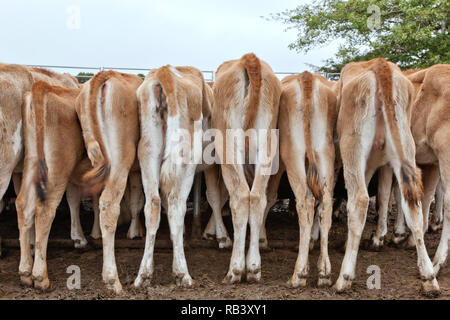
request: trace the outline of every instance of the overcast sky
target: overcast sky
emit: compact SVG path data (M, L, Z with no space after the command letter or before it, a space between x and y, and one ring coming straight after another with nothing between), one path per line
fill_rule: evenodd
M191 65L203 70L215 70L224 61L237 58L248 52L253 52L270 64L275 71L299 72L309 68L304 63L319 64L334 53L334 47L318 49L305 55L288 49L288 45L297 38L294 30L285 31L286 27L279 22L269 21L262 18L309 1L281 0L229 0L225 1L175 0L162 1L138 0L0 0L0 61L8 63L54 65L153 68L167 64L178 65Z

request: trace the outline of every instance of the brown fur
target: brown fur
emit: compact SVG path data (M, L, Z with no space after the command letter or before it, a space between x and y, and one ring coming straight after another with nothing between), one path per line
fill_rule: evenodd
M396 124L395 113L395 108L393 98L393 76L392 71L389 66L386 60L382 58L381 58L375 60L369 69L375 74L377 85L376 100L382 103L386 117L387 123L393 139L395 147L401 161L404 161L404 156L399 130Z
M120 73L113 71L101 71L92 78L89 82L89 95L88 99L89 103L88 109L89 111L87 116L89 123L86 129L88 133L84 135L87 136L86 146L93 169L86 173L83 178L84 185L83 190L84 194L88 195L93 194L97 194L103 190L105 182L109 175L110 171L110 160L105 147L97 116L97 109L101 109L105 101L106 90L105 86L107 81L114 78L125 83L129 83L136 82L138 85L143 80L137 76ZM97 103L100 99L100 104Z
M177 114L178 104L176 98L175 86L174 84L173 75L169 68L171 66L164 66L156 71L156 76L159 80L160 84L162 88L162 93L167 99L168 108L169 116L173 116Z
M48 170L45 159L44 150L44 134L46 112L45 99L50 86L46 82L38 81L32 86L32 110L34 111L35 121L36 149L38 158L35 182L38 197L42 203L46 198L47 186L48 176L47 178Z
M423 189L421 171L419 168L414 168L407 164L403 164L401 168L402 184L401 183L402 192L404 196L406 201L410 207L414 206L418 206L423 196Z
M321 187L319 174L317 168L316 160L314 151L312 147L312 132L311 128L312 116L312 111L313 77L311 73L305 70L298 79L301 85L302 91L302 101L304 132L306 148L306 153L308 161L307 183L314 196L317 200L322 201L323 192Z
M35 72L41 73L49 77L55 77L57 74L54 72L44 68L40 68L34 67L30 69Z
M320 200L321 209L319 225L321 236L318 286L327 285L332 269L325 267L328 260L328 231L331 226L335 160L334 131L337 113L336 102L336 94L333 89L334 84L329 82L320 75L303 72L302 74L285 77L282 81L282 90L278 123L280 144L281 170L286 170L290 185L295 196L299 227L301 233L297 263L292 277L289 284L295 287L306 285L307 264L311 237L310 231L313 225L315 210L315 204ZM321 138L320 149L315 149L315 141ZM269 191L278 189L269 183ZM313 136L314 133L320 134L320 138ZM282 171L276 175L281 178ZM274 182L280 179L275 177Z
M10 64L0 64L0 73L2 76L0 82L0 106L4 120L0 125L3 131L3 139L0 143L4 146L2 155L2 167L8 168L1 173L9 177L3 180L8 182L13 170L18 174L23 170L19 167L13 168L12 166L18 161L17 157L22 155L13 155L13 151L9 149L10 144L9 141L18 127L22 118L23 108L25 104L24 98L27 93L32 90L32 84L41 81L40 87L43 86L44 81L53 85L58 85L70 88L77 88L78 84L77 80L71 76L66 74L60 74L48 70L37 68L31 68L26 66ZM45 176L45 160L41 165L41 174ZM23 145L22 141L16 141L20 151ZM3 196L3 191L0 191L0 196ZM2 185L0 188L5 189L6 187ZM44 183L41 187L45 188ZM41 125L39 128L43 130ZM10 172L7 172L9 168Z
M249 100L248 105L246 109L245 119L243 127L244 131L250 128L253 128L258 113L258 109L260 102L260 97L262 77L261 70L261 64L258 58L252 53L244 55L241 59L242 63L249 81Z
M47 82L42 81L38 81L33 84L31 91L31 110L34 114L34 127L37 159L36 166L35 184L38 197L41 202L45 202L46 200L48 177L48 170L45 155L44 143L46 134L45 132L48 105L47 107L47 100L49 95L55 95L63 99L67 99L74 102L76 96L80 91L77 89L68 89L61 87L49 85ZM53 100L52 103L56 103Z
M268 129L267 141L269 155L272 148L270 130L275 129L278 118L281 90L280 82L267 63L259 59L253 54L249 54L239 59L223 63L217 70L214 86L214 101L211 116L211 127L220 130L224 139L220 142L215 140L216 153L222 162L221 167L223 178L230 197L230 207L232 211L235 234L244 234L247 227L247 218L243 219L243 217L254 216L263 217L267 199L265 195L267 188L269 176L262 172L262 167L255 172L251 188L249 184L251 168L235 162L230 163L228 156L224 152L227 148L227 130L232 128L246 130L255 127L258 119L258 129ZM245 256L243 252L245 236L240 239L235 239L234 248L240 254L233 254L229 271L223 282L228 283L234 283L239 282L244 271L247 270L247 280L254 281L260 279L260 267L257 263L245 266L245 261L240 259ZM259 243L260 226L251 223L251 243ZM249 152L247 142L244 151L247 156ZM236 265L244 266L242 270L236 269ZM270 159L269 169L272 165L273 159Z
M395 108L393 94L393 73L386 60L382 58L373 60L375 61L371 66L371 71L374 72L377 82L377 93L378 99L382 103L387 123L397 152L400 160L402 163L402 181L401 185L405 198L408 202L409 206L417 206L422 196L421 180L418 180L418 175L412 167L406 163L400 136L399 128L396 123Z

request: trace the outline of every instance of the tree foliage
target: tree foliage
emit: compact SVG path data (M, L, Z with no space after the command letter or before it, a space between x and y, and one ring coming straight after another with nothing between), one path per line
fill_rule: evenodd
M306 52L314 48L326 45L335 40L341 39L337 53L332 57L324 61L324 65L317 69L324 72L339 72L343 65L351 61L367 60L377 57L384 57L405 69L427 67L437 63L450 63L450 40L448 31L450 19L450 0L324 0L310 4L301 5L296 8L272 15L272 19L279 20L291 28L298 30L298 39L289 45L290 49Z
M77 79L79 83L83 83L87 82L90 78L94 76L94 73L86 72L79 72L76 76Z

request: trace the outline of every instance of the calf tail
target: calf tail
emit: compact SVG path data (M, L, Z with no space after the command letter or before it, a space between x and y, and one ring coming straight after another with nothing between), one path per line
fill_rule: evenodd
M47 94L50 88L49 84L43 81L39 81L33 84L31 92L31 99L32 107L31 109L34 114L35 141L36 143L37 161L35 165L35 173L34 182L38 198L41 202L45 202L47 193L48 175L48 170L45 157L44 141L45 141L46 112Z
M112 71L104 71L99 73L91 79L89 93L87 110L89 122L88 123L87 131L89 131L86 143L87 152L93 168L85 174L82 179L85 194L97 194L104 188L104 184L110 172L110 161L107 154L102 133L100 127L100 120L98 115L102 114L105 101L106 92L107 88L106 84L112 75Z
M309 72L306 71L301 74L299 79L302 90L302 98L303 120L304 133L306 149L306 156L308 160L307 183L309 188L317 200L322 201L323 196L323 192L317 167L315 153L312 144L312 129L311 129L313 106L312 98L313 90L313 75Z
M253 128L258 112L260 102L262 79L261 63L254 53L244 55L241 59L246 73L246 78L248 78L249 99L244 121L243 128L244 131L250 128Z

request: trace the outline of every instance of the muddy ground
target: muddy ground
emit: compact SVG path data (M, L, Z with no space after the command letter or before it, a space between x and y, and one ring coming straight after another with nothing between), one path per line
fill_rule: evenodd
M102 262L102 250L92 248L82 251L71 249L61 249L49 248L48 253L48 266L51 288L49 292L42 293L30 288L20 287L18 274L19 249L6 248L0 262L0 299L240 299L429 299L420 295L420 283L416 260L416 251L386 246L379 253L361 249L358 258L356 277L351 290L343 294L336 294L332 288L317 288L317 269L316 265L320 252L316 248L310 255L310 274L307 287L303 289L289 289L285 284L293 272L297 252L292 249L276 249L262 253L262 282L257 284L222 285L221 281L227 272L231 251L227 250L196 248L186 248L186 254L189 270L196 283L193 289L182 289L175 286L171 273L172 255L171 250L157 250L155 256L155 271L152 286L145 289L134 289L132 285L138 271L143 249L116 249L116 256L120 279L124 288L124 293L118 297L106 292L101 278ZM298 241L298 227L296 215L285 212L269 214L267 223L269 244L274 239ZM342 247L346 237L346 222L345 217L333 222L330 237L330 256L332 267L332 281L336 280L343 257ZM58 211L52 229L51 238L69 238L70 221L67 208L63 205ZM4 238L18 238L16 215L13 209L0 214L0 235ZM65 272L69 265L79 265L81 272L81 290L67 290L66 282L70 274ZM378 265L381 270L381 290L367 289L366 282L369 276L366 272L369 265ZM447 266L442 269L438 279L442 291L439 299L450 299L450 268ZM439 241L440 233L426 235L426 243L430 255L434 255ZM370 211L363 238L369 238L376 225L373 207ZM88 235L92 222L92 213L82 211L82 225ZM163 216L157 238L168 239L168 229L166 217ZM117 238L126 238L127 225L118 228ZM228 230L232 230L231 217L224 217ZM390 216L388 239L392 234L393 216ZM210 213L203 213L203 222L205 226ZM186 222L190 223L190 217L188 213Z

